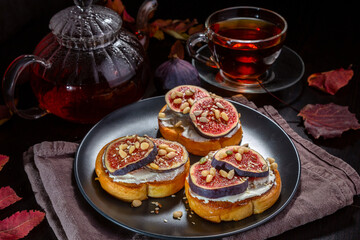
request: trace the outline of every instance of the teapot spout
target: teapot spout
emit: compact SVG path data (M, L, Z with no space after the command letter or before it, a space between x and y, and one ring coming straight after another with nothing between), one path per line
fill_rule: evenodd
M137 14L136 22L136 26L137 30L136 34L144 48L147 49L149 40L149 20L153 17L154 13L157 8L158 5L157 0L145 0L140 7Z

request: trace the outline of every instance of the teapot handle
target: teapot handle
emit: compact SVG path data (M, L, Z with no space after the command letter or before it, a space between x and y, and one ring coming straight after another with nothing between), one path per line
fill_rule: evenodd
M148 21L152 18L154 13L158 6L157 0L145 0L140 7L139 10L137 14L136 21L137 35L144 48L147 49L149 36L149 32Z
M6 71L4 75L2 83L4 100L11 112L15 113L21 117L27 119L37 119L47 114L48 112L38 107L34 107L27 109L22 110L17 108L15 102L15 88L19 77L23 71L29 64L36 63L43 65L45 68L49 68L50 64L43 59L33 55L21 55L14 60L9 66Z

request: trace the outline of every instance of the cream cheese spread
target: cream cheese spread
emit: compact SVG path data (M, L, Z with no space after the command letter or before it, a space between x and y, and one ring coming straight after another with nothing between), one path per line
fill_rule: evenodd
M270 169L269 162L267 162L267 163L269 167L269 175L265 177L259 178L252 178L252 180L249 179L249 184L247 189L242 193L234 195L222 197L220 198L209 198L201 196L195 193L189 189L190 194L194 197L207 203L210 201L219 202L232 202L232 203L245 200L254 197L259 196L265 193L274 185L276 185L274 172Z

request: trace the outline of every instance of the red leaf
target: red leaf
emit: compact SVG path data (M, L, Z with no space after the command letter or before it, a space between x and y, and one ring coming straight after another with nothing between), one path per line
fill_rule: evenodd
M11 216L1 221L0 222L0 239L5 239L10 240L19 239L24 237L36 226L44 219L45 213L38 211L29 211L29 212L25 210L26 211L17 212Z
M125 22L134 23L135 21L135 19L130 15L128 13L125 8L123 11L122 18Z
M353 76L353 70L351 69L345 69L341 68L340 69L319 73L315 73L309 76L307 80L309 85L317 88L332 95L333 95L341 88L345 86L346 86Z
M324 105L320 104L313 105L309 104L302 109L298 115L304 118L304 125L307 132L317 139L322 136L323 138L327 138L340 137L343 132L352 129L360 129L360 125L357 120L355 114L350 113L347 106L340 106L333 103L329 103Z
M8 162L9 158L8 156L0 154L0 171L1 171L4 165Z
M15 192L11 187L7 186L8 187L4 187L0 188L0 210L3 209L8 206L16 202L17 201L21 200L21 198L17 196Z

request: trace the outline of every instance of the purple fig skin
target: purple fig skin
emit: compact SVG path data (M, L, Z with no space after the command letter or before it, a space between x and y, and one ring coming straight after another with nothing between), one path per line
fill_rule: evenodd
M242 169L237 166L235 166L229 162L225 161L226 160L221 160L217 158L220 150L213 156L211 163L211 165L217 169L222 169L226 171L229 171L234 169L235 173L239 176L248 177L254 177L256 178L261 177L265 177L269 175L269 168L267 167L268 168L264 171L258 171L260 172L253 171L250 169ZM232 147L228 147L226 148L230 148ZM252 151L254 150L249 150Z
M208 198L214 199L222 197L230 196L239 194L244 192L248 187L248 178L241 179L245 181L240 181L236 184L222 187L214 188L206 188L202 186L197 185L192 179L196 177L192 174L194 170L193 169L197 166L195 165L200 163L196 163L191 167L189 175L189 185L191 190L195 193L201 196Z
M235 107L231 104L231 107L236 114L237 121L233 123L233 126L219 134L214 134L208 133L202 130L197 124L197 122L192 119L192 121L191 122L195 129L199 134L200 135L206 138L213 139L219 138L223 137L227 135L236 128L239 122L238 113ZM194 103L190 110L190 114L193 114L196 109L196 105L201 103L201 101L205 101L207 99L203 98ZM225 99L220 100L223 101L221 100L226 101ZM211 97L206 97L209 98Z
M110 171L108 167L107 169L110 174L117 176L125 175L126 174L130 172L138 169L154 161L155 158L157 154L157 148L155 144L149 139L150 142L152 143L149 149L143 158L142 158L135 162L130 163L121 168L118 169L114 171ZM106 160L106 156L105 156L107 151L105 151L103 157L103 162L107 161ZM111 145L113 144L109 144L108 149ZM127 138L129 137L124 137L124 139ZM114 144L118 142L117 140ZM105 166L107 165L105 164L104 164Z
M198 72L194 66L185 60L177 58L172 58L163 63L157 68L155 72L155 76L161 83L162 90L167 91L177 86L182 85L190 85L201 86L201 81Z

